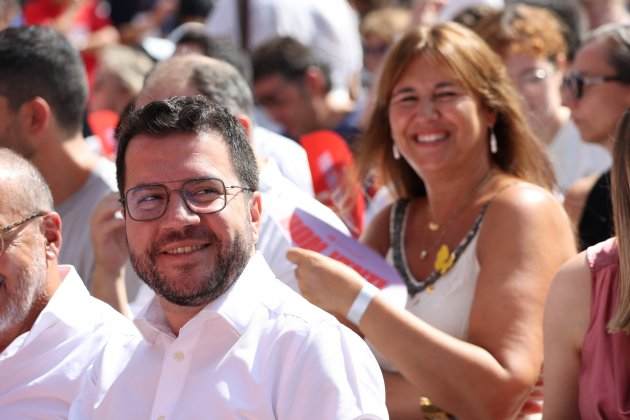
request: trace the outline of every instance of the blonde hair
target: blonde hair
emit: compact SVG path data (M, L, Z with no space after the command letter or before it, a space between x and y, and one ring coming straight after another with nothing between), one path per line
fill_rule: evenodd
M608 324L608 328L610 332L622 331L630 334L630 110L626 110L621 120L616 137L613 154L614 161L611 172L611 185L614 223L619 253L619 264L618 303L614 314Z
M401 8L391 7L385 7L387 8L377 9L368 13L362 21L360 25L360 32L363 37L371 35L375 36L388 43L394 42L399 35L407 30L411 21L411 14L409 10Z
M424 184L406 161L394 159L392 152L391 128L389 124L388 109L393 88L410 62L418 56L428 57L445 64L484 108L496 113L496 122L493 130L498 142L498 153L490 155L492 163L507 173L548 189L553 188L554 178L549 161L542 146L530 130L521 109L519 98L508 76L501 60L474 32L456 23L446 22L429 27L422 26L408 32L391 49L386 58L376 92L375 103L360 145L359 164L362 179L372 172L375 164L378 171L377 176L386 184L393 185L397 197L425 196Z

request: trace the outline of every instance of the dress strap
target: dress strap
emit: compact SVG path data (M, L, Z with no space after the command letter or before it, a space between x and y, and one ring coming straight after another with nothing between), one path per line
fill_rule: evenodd
M408 294L412 297L430 287L442 277L443 273L433 270L423 281L418 281L411 272L408 265L404 251L404 234L406 230L407 212L410 202L409 200L399 200L393 206L390 215L390 246L392 253L393 264L405 283ZM482 208L471 228L453 251L454 259L455 263L476 235L481 225L483 217L490 202L487 202Z
M412 297L430 287L440 279L447 272L441 272L434 270L425 278L421 280L416 279L410 270L404 251L404 235L406 231L406 225L408 216L407 211L410 203L410 199L401 199L394 203L390 215L390 246L392 253L392 258L394 266L401 276L405 283L409 296ZM477 234L480 228L487 210L498 195L509 188L519 184L516 182L512 182L504 186L494 193L490 199L484 204L469 230L452 252L453 256L453 266L456 264L459 258L464 252Z

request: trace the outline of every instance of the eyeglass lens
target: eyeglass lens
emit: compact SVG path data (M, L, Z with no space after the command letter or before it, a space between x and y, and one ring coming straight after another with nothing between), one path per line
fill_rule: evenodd
M5 246L6 242L5 235L17 228L21 226L38 217L44 216L46 213L41 211L32 214L26 218L10 225L0 228L0 255L3 255L5 251Z
M164 185L149 185L136 187L129 190L126 195L127 208L131 217L136 220L147 220L156 219L162 216L165 212L169 201L171 191L179 191L182 198L189 209L194 212L199 213L212 213L220 211L226 206L226 189L222 180L218 179L202 179L200 180L191 180L187 181L183 184L181 189L176 190L172 189L170 190Z
M579 74L573 74L566 76L563 80L563 84L570 92L572 96L576 99L581 99L583 95L583 91L584 81L583 76Z

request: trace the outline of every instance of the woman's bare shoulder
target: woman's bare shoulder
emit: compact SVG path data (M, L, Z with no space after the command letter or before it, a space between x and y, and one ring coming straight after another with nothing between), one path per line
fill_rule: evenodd
M522 181L508 181L496 191L495 195L490 198L488 209L488 218L490 221L494 219L504 219L515 222L519 220L539 220L545 218L552 218L563 223L568 222L567 216L558 198L547 190L536 185Z
M490 201L480 234L479 247L481 255L485 254L484 249L490 250L489 254L496 254L496 247L502 245L507 253L512 249L530 250L553 249L557 254L561 262L575 254L575 239L569 219L560 202L555 196L545 189L527 182L516 181L498 190L495 196Z
M586 252L581 252L570 259L559 269L552 282L545 309L545 320L546 328L550 328L566 334L570 339L574 346L580 346L589 323L591 299L591 289L592 275L586 259Z

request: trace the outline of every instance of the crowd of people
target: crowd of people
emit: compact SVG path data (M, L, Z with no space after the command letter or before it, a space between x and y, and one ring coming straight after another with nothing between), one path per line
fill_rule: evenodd
M0 0L0 372L0 419L162 419L630 419L630 185L630 4L623 0L95 0Z

